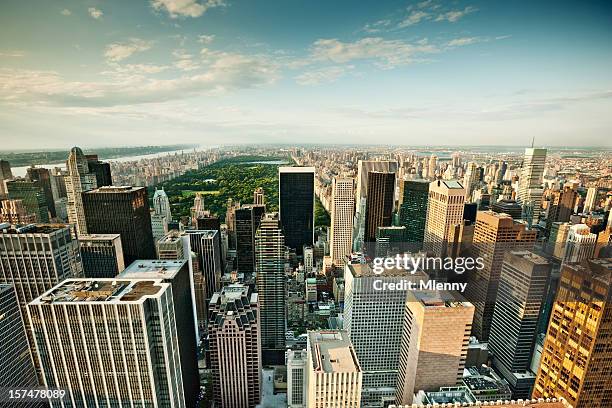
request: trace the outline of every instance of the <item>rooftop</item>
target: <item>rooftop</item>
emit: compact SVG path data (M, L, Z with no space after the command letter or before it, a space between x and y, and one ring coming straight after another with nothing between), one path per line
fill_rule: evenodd
M136 260L117 276L121 278L136 278L159 279L170 279L174 278L187 262L186 260Z
M308 339L312 352L312 364L316 372L333 373L357 373L361 371L355 352L346 332L342 331L312 331L308 333Z
M409 293L419 301L426 308L466 307L473 307L471 303L464 301L455 294L448 291L413 291Z
M49 234L64 229L69 228L69 225L63 224L39 224L17 225L12 225L8 223L0 223L0 232L10 234Z
M520 257L531 262L535 264L544 265L550 264L549 263L545 258L530 251L522 250L518 250L516 251L510 251L511 254L515 256Z
M31 302L31 304L74 303L107 303L142 302L145 298L155 296L170 285L165 283L160 280L122 279L104 278L106 279L72 279L66 280L59 284Z
M84 192L83 194L107 193L123 193L140 190L146 187L126 186L103 186L98 188Z
M88 235L79 235L78 240L81 241L105 241L114 240L118 238L120 238L120 234L90 234Z

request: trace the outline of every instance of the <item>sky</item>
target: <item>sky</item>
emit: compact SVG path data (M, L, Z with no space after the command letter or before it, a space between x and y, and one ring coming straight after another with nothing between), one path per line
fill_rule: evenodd
M221 0L78 0L2 0L0 7L0 150L64 148L74 145L86 147L189 143L211 146L240 143L322 143L422 145L529 145L533 137L541 146L612 146L612 3L608 1L386 0L371 1Z

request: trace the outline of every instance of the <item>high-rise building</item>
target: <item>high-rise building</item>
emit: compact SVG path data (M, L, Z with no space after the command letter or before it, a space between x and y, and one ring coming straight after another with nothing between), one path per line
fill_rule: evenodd
M285 237L285 243L287 247L295 250L297 255L301 255L304 245L311 246L314 242L314 183L315 171L314 167L279 167L279 218Z
M185 242L182 235L177 230L171 230L166 235L166 236L157 242L157 251L158 259L163 260L175 260L186 259L189 257L185 247Z
M198 256L200 270L204 278L206 286L206 300L209 300L215 292L219 291L221 287L221 277L222 273L219 246L219 233L215 230L187 230L185 232L189 238L190 246L191 250Z
M598 188L596 187L589 187L587 191L587 192L584 204L583 212L585 213L589 213L596 209L597 207Z
M359 160L358 163L357 186L356 195L356 208L358 213L361 212L362 201L367 195L368 181L370 172L387 172L397 173L398 169L398 161L380 160Z
M45 387L66 390L65 401L50 400L51 407L138 406L187 407L183 390L183 375L180 362L179 340L183 335L178 329L176 321L178 315L173 304L173 295L171 285L160 280L148 279L83 279L70 279L62 282L28 304L28 311Z
M406 232L405 236L406 242L417 250L421 249L424 237L429 191L429 183L425 180L400 180L399 207L399 225L406 227Z
M4 197L7 193L4 181L12 179L13 177L10 164L8 161L4 160L0 160L0 197Z
M125 269L124 258L120 234L94 234L90 235L81 235L78 239L85 278L112 278L116 276Z
M308 389L306 381L308 360L306 350L293 350L289 349L286 353L287 379L287 398L288 408L306 408L306 400Z
M385 257L404 252L407 248L405 235L406 235L406 226L388 226L386 227L377 227L375 251L377 257Z
M563 256L563 262L568 263L574 263L594 257L594 253L597 240L597 235L591 232L590 228L584 224L577 224L569 227L567 239Z
M192 277L187 260L137 260L126 268L116 279L148 279L159 280L171 284L175 322L177 331L180 335L178 341L184 398L187 407L196 406L197 399L199 392L199 376L197 364L197 343L199 339L196 324L196 315Z
M563 223L552 223L547 245L546 250L549 254L560 260L564 259L565 253L565 249L570 227L573 225L567 222Z
M533 393L533 398L564 398L573 408L612 407L612 365L609 361L612 357L612 283L612 259L597 259L575 264L562 265L560 281L542 353L541 362Z
M472 255L476 258L482 258L484 268L475 269L469 277L469 282L466 289L466 294L475 307L473 333L480 341L487 341L492 319L499 286L501 270L505 252L509 250L532 250L536 240L537 232L527 228L526 224L514 221L512 217L507 214L501 214L490 211L478 211L472 243Z
M548 215L546 221L546 229L549 234L553 222L565 222L569 221L573 211L578 194L576 190L573 186L565 186L562 190L552 191L548 208Z
M208 330L212 376L213 399L216 406L223 408L254 408L260 402L261 394L261 369L262 365L261 354L260 317L257 293L253 293L249 286L240 284L232 284L222 288L220 292L215 293L211 299L209 307Z
M27 179L33 182L36 182L42 190L44 194L47 208L49 212L51 218L55 218L56 216L55 202L52 189L49 170L45 168L39 168L32 166L27 169Z
M259 187L254 190L254 196L253 203L256 205L265 205L265 197L263 188Z
M465 190L461 183L454 181L438 180L430 183L424 239L425 249L432 252L435 256L445 256L449 251L449 246L453 240L454 226L463 223L463 216L465 196Z
M334 177L332 184L331 219L330 234L330 255L332 262L338 265L343 265L345 261L346 256L351 253L352 245L353 220L355 208L354 181L352 178L346 178Z
M430 157L428 165L428 176L431 180L436 178L437 160L437 156L433 154Z
M355 351L346 332L340 331L312 331L308 333L307 346L307 383L308 389L307 408L344 407L360 407L362 380L362 371Z
M153 208L155 213L166 217L167 221L173 220L172 219L171 209L168 197L163 188L160 190L156 189L153 198Z
M89 172L88 162L81 149L77 147L73 147L70 152L66 165L67 169L67 174L64 178L68 200L67 206L69 223L76 226L77 235L88 234L88 230L85 217L85 213L82 194L97 187L96 175ZM100 233L103 231L92 231L92 233Z
M165 216L157 214L152 210L150 216L152 233L154 241L156 242L161 239L167 234L168 230L168 220Z
M361 399L361 407L382 407L395 400L399 361L402 339L402 328L408 287L398 285L407 281L418 282L422 280L427 281L427 276L421 271L410 272L402 269L385 270L383 274L375 274L369 264L345 264L344 275L345 279L344 290L344 327L354 348L363 373ZM404 289L398 290L379 290L384 285L393 285Z
M87 161L89 173L94 174L96 178L97 187L109 186L113 186L110 164L99 160L98 155L94 154L90 155L85 155Z
M517 197L517 202L523 206L523 219L535 223L539 220L539 216L543 194L543 190L542 186L547 150L543 148L526 148L519 180L519 185Z
M30 351L24 323L13 285L0 283L0 387L14 389L30 389L37 388L39 384ZM22 406L22 402L11 402L4 400L1 406L9 408L16 408Z
M255 240L255 233L260 223L265 210L264 206L246 204L234 210L235 218L236 253L237 263L237 271L246 275L252 274L255 270L255 254L254 250Z
M529 399L535 379L535 373L530 372L530 366L538 332L538 325L542 304L546 297L548 280L550 276L552 266L545 258L528 251L510 251L505 253L500 279L499 288L492 321L488 345L489 350L493 356L493 365L499 374L503 376L510 386L513 399Z
M286 316L286 303L285 254L286 250L283 232L277 213L266 213L262 219L255 237L256 281L256 285L259 298L260 310L261 341L264 364L274 362L281 365L284 360Z
M212 230L217 231L219 237L218 242L218 250L220 258L221 266L221 270L224 271L225 269L225 264L226 252L224 248L222 240L223 240L221 224L219 217L208 214L208 215L198 217L196 220L196 228L199 230ZM263 212L263 208L261 211Z
M8 194L8 198L12 200L21 200L28 214L35 214L38 223L49 223L49 211L44 192L38 182L21 179L13 179L15 180L6 181L6 186Z
M152 232L151 222L146 187L122 187L106 186L82 193L82 205L87 225L87 229L90 234L120 234L124 256L124 262L127 266L137 259L155 259L155 245Z
M20 307L21 316L25 324L31 351L35 352L35 346L27 317L26 305L31 301L63 280L68 278L81 277L83 273L78 242L72 239L71 228L65 225L50 225L38 224L12 228L5 224L0 226L0 284L7 284L14 285L16 294Z
M396 400L398 404L411 404L415 393L421 390L428 391L437 391L440 387L459 384L463 376L474 310L474 306L449 292L408 291L404 316L401 350L399 358L399 370Z
M6 223L18 225L24 225L36 223L38 216L34 213L28 213L28 209L23 205L23 200L19 199L11 200L0 200L0 223Z
M498 213L504 213L510 215L513 219L518 220L522 220L522 207L514 200L507 199L503 199L498 201L491 204L491 211Z
M463 185L466 190L465 195L466 193L466 202L472 202L472 193L477 189L479 182L479 174L478 165L474 162L468 162L464 176Z
M372 243L376 242L376 235L378 227L382 227L391 226L393 217L395 182L395 173L389 172L370 172L368 179L368 192L366 197L364 243ZM371 252L373 253L373 248L370 248Z

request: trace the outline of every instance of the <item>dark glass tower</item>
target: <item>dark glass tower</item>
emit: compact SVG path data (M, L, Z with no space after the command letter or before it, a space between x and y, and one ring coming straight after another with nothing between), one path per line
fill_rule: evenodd
M155 259L156 255L146 189L142 187L119 187L108 186L88 191L82 194L86 222L89 234L120 234L124 256L125 265L130 265L135 259Z
M107 186L113 186L111 171L109 163L100 161L98 159L98 155L86 155L89 172L95 174L98 187Z
M365 227L364 242L375 242L378 227L386 227L391 226L392 222L394 201L395 173L389 172L380 172L374 171L369 174L368 179L366 203L365 216Z
M55 204L52 190L50 174L49 170L45 168L31 167L27 169L27 177L30 181L35 182L42 188L45 198L47 207L50 214L51 218L56 218L56 213Z
M413 244L417 243L419 244L423 242L427 210L429 187L429 182L425 180L402 180L400 184L399 209L399 225L406 227L405 238L407 243Z
M35 214L39 223L49 223L49 212L44 192L39 183L35 181L30 181L23 179L17 179L15 180L7 181L6 184L9 199L20 199L28 214Z
M279 215L285 238L285 243L288 248L295 249L297 255L302 255L303 245L312 246L314 239L314 167L279 167Z
M265 210L265 206L246 204L235 210L236 238L237 269L238 273L252 274L255 270L254 240L256 231L259 226Z

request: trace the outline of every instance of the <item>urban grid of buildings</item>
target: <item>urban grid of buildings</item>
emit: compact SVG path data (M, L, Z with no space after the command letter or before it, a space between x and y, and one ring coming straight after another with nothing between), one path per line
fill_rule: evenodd
M468 150L387 148L232 146L110 164L73 146L63 168L29 167L24 177L14 176L9 162L0 162L0 406L247 408L285 406L295 408L364 408L495 405L501 407L612 408L612 161L605 151L570 155L531 146L522 152ZM251 203L228 200L225 214L210 213L204 194L196 193L190 217L175 217L172 198L157 184L226 158L253 155L288 158L278 169L278 203L272 203L262 187L254 189ZM329 225L318 225L317 206L329 211ZM38 398L12 390L56 390ZM407 268L395 259L423 260ZM468 261L478 260L478 268L465 270Z

